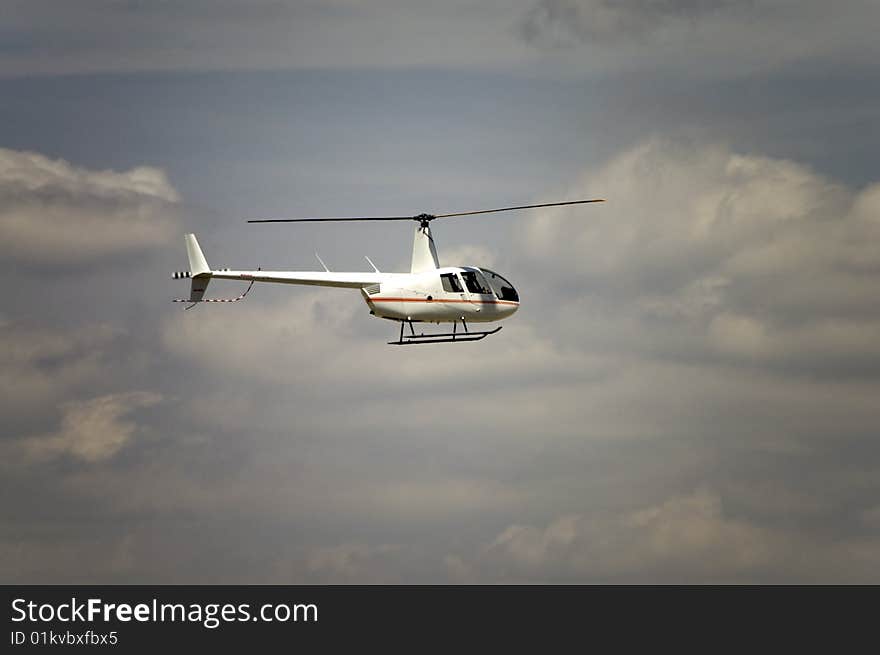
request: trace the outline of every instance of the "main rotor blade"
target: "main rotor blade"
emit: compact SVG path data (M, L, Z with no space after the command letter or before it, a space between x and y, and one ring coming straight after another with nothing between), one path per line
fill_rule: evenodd
M270 219L248 220L247 223L275 223L298 222L341 222L364 221L389 221L414 220L415 216L386 216L384 217L344 217L322 218L304 218L282 219Z
M572 201L564 202L537 204L533 205L517 206L476 211L462 212L434 215L435 218L462 216L517 210L546 207L604 202L604 199L589 199L587 200Z
M394 221L413 220L427 222L438 218L464 216L527 209L580 204L604 202L604 198L583 200L508 207L474 211L439 214L422 214L410 216L383 216L361 217L299 218L259 219L246 221L250 223L279 223L302 222L343 222L366 221Z

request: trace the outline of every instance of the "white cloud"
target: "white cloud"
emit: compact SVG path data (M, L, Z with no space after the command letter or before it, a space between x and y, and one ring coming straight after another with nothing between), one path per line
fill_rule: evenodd
M218 308L223 318L218 321L214 307L205 307L202 312L177 312L166 321L162 334L165 345L173 354L190 359L200 367L230 376L239 376L266 383L302 384L306 388L324 391L325 377L309 376L308 372L320 368L337 394L348 392L359 394L379 380L384 387L399 388L430 384L434 386L455 381L464 373L472 380L488 380L527 369L535 373L549 371L567 358L527 326L519 325L515 319L504 323L504 338L480 342L482 359L475 363L472 349L452 345L420 348L418 355L406 354L405 349L385 347L384 341L396 336L397 324L372 317L358 292L334 289L313 290L291 287L283 290L286 296L282 301L270 305L244 302L235 306ZM581 359L579 363L586 366L599 364Z
M486 267L492 269L496 264L497 257L495 253L489 248L483 245L477 244L465 244L441 250L439 254L440 262L441 266L471 266Z
M161 170L150 167L138 167L126 172L94 171L74 166L62 160L53 160L37 153L0 149L0 250L7 261L34 267L74 266L99 262L103 258L135 255L166 244L179 232L176 204L179 197Z
M63 404L61 424L57 431L49 434L27 437L19 444L27 455L37 461L67 455L88 463L98 462L111 458L132 440L138 429L137 423L124 418L137 409L153 406L161 401L161 395L152 392L137 391L106 395L86 401L76 401Z
M874 246L880 238L880 202L876 184L858 192L791 161L735 153L725 146L653 139L622 154L598 170L586 174L570 194L608 197L607 204L585 210L579 207L547 211L528 223L520 246L526 254L569 286L577 279L591 295L563 311L566 321L583 321L621 349L651 351L654 355L703 359L714 356L763 365L839 372L856 360L880 373L880 318L875 299L880 277L880 255Z

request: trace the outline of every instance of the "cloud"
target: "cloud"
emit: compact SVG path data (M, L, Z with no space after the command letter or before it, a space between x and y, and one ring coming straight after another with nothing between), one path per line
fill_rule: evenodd
M134 565L131 556L132 540L126 536L99 534L92 532L71 538L70 532L61 523L30 533L19 524L14 525L8 524L3 525L4 536L0 538L0 578L8 583L15 582L26 584L28 580L41 579L52 580L56 583L87 584L89 580L98 577L105 579L114 579L131 571Z
M825 543L799 531L767 527L729 514L719 494L704 488L682 495L673 496L657 504L617 513L577 514L558 517L544 526L514 524L506 528L472 560L456 558L457 574L475 579L502 581L662 581L693 582L767 581L781 575L795 575L799 580L858 579L868 559L880 564L880 557L867 555L877 539L866 537L835 543Z
M505 325L505 334L512 333L510 338L482 349L484 357L479 363L473 361L473 353L465 348L438 349L422 348L419 357L405 356L400 349L386 349L383 342L396 334L397 324L372 318L358 292L331 289L311 290L302 288L287 288L283 299L267 305L241 303L223 314L223 321L215 321L211 312L177 312L166 320L162 332L164 344L170 352L193 362L199 370L209 370L271 385L280 383L301 385L306 393L324 393L332 387L338 393L350 392L359 397L371 383L381 380L384 388L403 389L417 384L458 387L458 376L465 371L476 381L489 381L503 375L528 369L535 373L552 369L562 358L549 344L537 337L528 326L518 326L512 321ZM309 378L305 373L319 368L329 375L326 379ZM424 379L426 367L433 371L429 380Z
M754 8L754 0L541 0L525 17L522 24L522 32L527 41L542 45L556 46L569 45L574 42L607 41L617 39L637 38L662 28L667 21L693 21L718 13L734 13Z
M548 211L529 222L520 241L524 252L547 269L570 291L575 283L584 293L582 300L561 313L568 321L584 319L578 314L588 312L587 327L607 346L681 360L729 361L773 369L837 375L880 375L880 314L875 298L880 278L880 256L873 246L880 238L880 184L856 191L791 161L733 152L726 146L654 138L623 153L604 166L585 175L570 191L573 196L600 195L609 199L608 204L591 209L586 221L580 207Z
M388 71L404 76L413 71L458 71L470 75L492 73L528 78L583 80L622 72L647 74L637 86L662 85L668 92L679 79L735 80L751 86L753 74L780 71L844 79L855 71L870 71L880 52L872 27L880 17L880 7L872 0L850 0L842 12L822 0L486 0L480 3L458 0L443 2L377 0L368 4L344 0L253 0L245 11L240 2L204 0L140 3L82 0L74 6L49 0L11 0L7 31L15 36L0 47L0 77L105 73L203 72L304 71L307 78L315 71ZM763 104L765 98L735 93L735 102ZM716 88L706 97L717 98Z
M405 349L384 346L395 326L372 318L353 290L259 287L242 303L160 312L117 312L126 328L57 325L57 313L33 306L42 323L13 319L0 324L0 381L14 394L18 378L28 387L6 404L28 427L5 425L3 515L8 577L25 582L61 580L215 582L666 581L865 581L879 568L877 558L877 378L875 324L877 184L857 190L794 162L733 151L724 145L654 138L585 173L570 186L570 198L594 192L610 199L604 206L545 213L511 228L522 238L506 247L524 303L500 335L476 344ZM491 253L466 245L454 257L484 258ZM91 322L95 289L79 290ZM128 365L131 353L149 353L149 365ZM18 299L12 309L22 315L31 306ZM161 401L163 411L143 411Z
M80 266L107 260L115 261L143 253L164 245L179 232L177 209L178 196L161 170L153 167L138 167L125 172L94 171L74 166L63 160L53 160L37 153L0 149L0 250L7 264L43 269Z
M6 27L17 36L0 49L0 76L120 71L388 70L426 70L493 71L579 77L588 74L625 70L670 71L716 77L818 60L870 66L878 54L873 28L879 10L874 0L850 0L841 12L822 0L506 0L427 2L379 0L367 4L350 0L254 0L246 5L230 0L136 3L81 0L75 7L49 0L12 0Z
M514 577L521 575L531 578L574 576L577 580L592 576L611 578L617 575L661 575L682 579L689 575L692 579L704 576L732 576L767 564L774 536L748 524L725 516L718 496L702 489L689 495L674 497L660 504L615 516L595 518L588 515L561 516L542 528L525 525L511 525L500 533L486 548L483 555L486 561L509 571Z
M477 6L467 0L449 0L444 3L416 3L399 0L379 0L367 4L353 0L253 0L245 5L236 0L189 0L185 2L107 2L103 0L83 0L74 8L49 0L13 0L8 27L18 38L0 50L0 75L110 71L335 69L342 68L400 69L418 67L439 68L500 65L527 54L521 43L509 34L509 24L515 19L512 10L526 7L528 0L520 0L512 9L509 0L486 0Z
M0 410L10 426L14 419L43 415L47 407L53 407L61 400L75 394L81 389L96 385L108 377L111 367L124 368L115 361L115 352L125 340L126 335L123 330L105 323L93 323L83 327L64 329L60 327L38 324L33 321L0 319L0 340L5 345L0 351Z
M383 544L375 546L353 543L316 549L309 554L306 567L307 573L327 583L345 584L355 582L361 584L368 583L387 583L387 573L398 568L397 564L403 550L403 546L392 544Z
M453 248L443 249L439 254L441 266L453 266L457 265L466 266L474 266L492 268L496 265L496 257L494 252L484 245L476 244L464 244Z
M847 4L847 12L839 12L820 0L770 2L765 0L540 0L521 15L518 32L523 41L539 51L560 70L587 72L645 71L676 77L717 79L750 73L792 69L802 64L814 69L818 61L835 68L845 61L848 66L868 67L877 54L877 45L865 21L874 22L878 16L878 6L868 0L854 0Z
M152 392L137 391L106 395L86 401L76 401L63 404L61 424L57 431L49 434L28 437L19 445L30 458L37 460L51 459L62 456L69 456L87 463L94 463L109 459L130 442L139 429L136 422L124 419L134 411L155 405L162 399L161 395Z
M303 552L282 556L275 564L277 571L274 581L288 581L301 584L427 584L442 578L446 573L447 565L440 559L436 558L430 550L413 544L345 542L340 544L309 548Z

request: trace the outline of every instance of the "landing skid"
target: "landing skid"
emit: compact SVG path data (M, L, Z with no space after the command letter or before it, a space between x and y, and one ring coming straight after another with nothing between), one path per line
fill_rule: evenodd
M411 321L407 322L401 321L400 335L398 341L386 342L390 345L406 345L440 343L452 343L474 341L478 341L501 330L502 325L492 330L472 332L467 330L467 324L463 322L464 332L457 332L457 323L453 324L453 331L446 333L427 334L423 333L416 335ZM411 334L404 335L404 327L405 322L409 324Z

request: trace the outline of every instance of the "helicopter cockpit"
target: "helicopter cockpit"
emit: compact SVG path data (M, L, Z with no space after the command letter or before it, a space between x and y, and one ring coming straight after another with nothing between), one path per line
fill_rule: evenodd
M440 277L443 290L450 293L462 293L466 290L472 294L493 295L499 300L519 303L519 296L512 284L506 279L497 273L486 268L462 268L458 273L452 272L442 273Z
M512 284L507 280L497 273L485 268L481 268L481 270L498 299L503 300L518 302L519 298L518 294Z
M491 295L492 291L481 272L475 269L464 269L460 273L464 282L465 286L470 293L486 295Z

